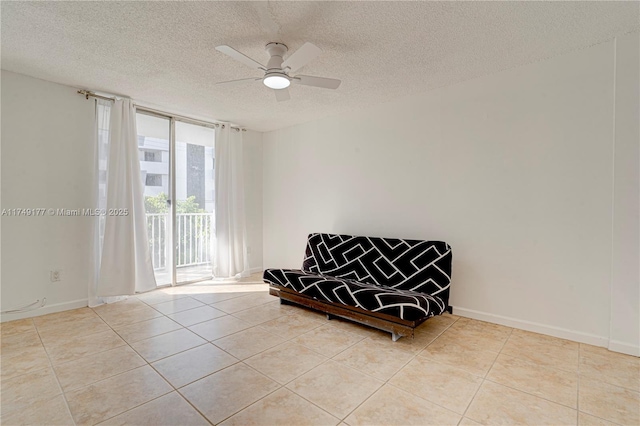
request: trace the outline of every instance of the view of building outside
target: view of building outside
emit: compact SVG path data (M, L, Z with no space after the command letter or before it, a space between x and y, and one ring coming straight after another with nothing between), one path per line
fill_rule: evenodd
M190 197L195 197L195 201L200 208L206 211L214 211L214 148L190 143L184 141L176 140L176 198L180 201L186 200ZM144 197L154 197L164 194L168 196L169 192L169 141L157 138L138 135L138 141L140 160L141 177L144 185Z

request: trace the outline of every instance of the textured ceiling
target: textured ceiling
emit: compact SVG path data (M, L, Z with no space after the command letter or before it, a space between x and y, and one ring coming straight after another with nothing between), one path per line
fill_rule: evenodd
M174 112L235 122L256 130L267 131L390 100L536 61L611 39L616 35L639 29L639 2L233 2L2 2L1 6L2 68L8 70L67 85L129 96L136 100ZM214 50L216 45L227 44L264 64L268 58L263 46L270 41L286 43L292 52L308 40L324 50L321 56L301 69L298 73L342 79L342 86L334 91L301 86L291 87L291 101L277 103L272 92L260 83L242 87L216 86L215 82L261 75Z

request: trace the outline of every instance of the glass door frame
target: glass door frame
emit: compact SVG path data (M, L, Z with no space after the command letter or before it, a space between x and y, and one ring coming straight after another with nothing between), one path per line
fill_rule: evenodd
M213 276L200 278L196 280L177 282L177 213L176 190L176 138L175 125L177 121L210 128L215 130L220 124L190 118L164 112L141 106L136 106L136 113L143 114L169 120L169 192L168 196L170 224L169 241L169 246L167 263L171 268L171 287L205 281L213 278ZM157 286L158 288L167 286L166 284Z

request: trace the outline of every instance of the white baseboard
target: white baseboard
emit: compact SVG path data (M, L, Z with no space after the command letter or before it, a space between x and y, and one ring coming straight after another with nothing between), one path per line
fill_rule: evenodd
M612 351L640 357L640 346L635 345L624 342L613 340L609 341L608 349Z
M604 336L600 336L552 326L488 313L473 310L459 307L453 306L453 314L461 316L498 324L555 337L607 348L614 350L610 347L608 338Z
M250 274L259 273L257 272L262 272L263 270L263 268L261 267L254 267L256 268L252 268L249 270Z
M24 312L12 314L2 314L0 318L0 322L4 322L21 319L34 317L43 315L53 313L80 308L89 306L87 298L73 301L60 303L49 305L45 305L44 307Z

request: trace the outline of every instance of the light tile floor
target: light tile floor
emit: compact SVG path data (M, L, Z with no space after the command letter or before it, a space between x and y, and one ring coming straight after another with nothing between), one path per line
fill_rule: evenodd
M1 326L0 424L7 425L29 424L180 425L316 424L321 425L462 425L523 424L640 425L640 359L591 346L446 314L426 321L416 332L416 338L392 342L389 334L345 321L327 320L323 315L297 307L281 305L256 275L239 283L205 283L159 290L93 309L86 308L6 323Z

